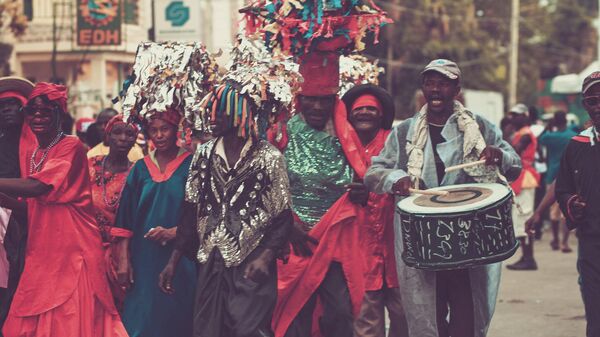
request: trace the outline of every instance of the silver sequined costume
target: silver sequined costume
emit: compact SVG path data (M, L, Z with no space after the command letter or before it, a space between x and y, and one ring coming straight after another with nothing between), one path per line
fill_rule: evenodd
M227 164L223 158L214 154L218 140L212 140L199 147L194 156L191 166L186 187L186 201L198 205L197 222L197 229L200 245L196 256L200 263L206 263L215 247L221 252L226 268L240 265L261 242L273 219L291 207L287 174L285 161L282 155L274 146L263 140L254 141L247 151L242 151L238 164L233 169L228 169Z

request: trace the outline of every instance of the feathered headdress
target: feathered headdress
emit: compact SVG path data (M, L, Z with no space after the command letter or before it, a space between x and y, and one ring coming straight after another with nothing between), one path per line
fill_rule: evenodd
M378 66L378 60L370 61L367 57L357 54L353 54L349 56L342 56L340 59L340 96L342 96L354 86L362 84L368 84L379 85L379 76L385 72L385 68Z
M150 43L146 42L139 44L132 74L124 88L122 108L125 119L149 120L153 115L175 110L185 117L191 125L200 128L202 125L200 120L195 119L195 112L199 111L202 97L207 93L218 79L218 66L214 58L201 43L166 42L162 43Z
M378 43L378 35L381 27L393 21L371 0L254 0L251 4L240 11L245 14L246 30L250 35L260 31L267 46L271 50L281 50L285 53L297 56L316 50L323 51L362 51L365 47L365 37L369 31L375 33L374 42Z

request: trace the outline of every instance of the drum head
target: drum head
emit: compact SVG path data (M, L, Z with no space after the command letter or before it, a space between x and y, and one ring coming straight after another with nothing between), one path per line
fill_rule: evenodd
M465 184L446 186L430 189L437 191L447 191L450 193L446 196L414 195L406 198L398 203L398 208L405 212L413 214L445 214L477 210L496 203L506 197L511 192L506 186L499 184Z

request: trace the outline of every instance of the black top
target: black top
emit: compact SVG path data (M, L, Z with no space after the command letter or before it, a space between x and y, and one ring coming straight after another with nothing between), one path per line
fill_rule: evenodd
M5 133L3 130L0 130L0 178L20 178L19 157L19 143L20 133L16 132Z
M437 151L437 145L446 141L441 134L444 126L436 126L429 123L429 135L432 142L433 151L434 155L437 174L438 179L438 183L440 186L445 174L445 166L439 155Z
M600 179L599 175L600 169L600 143L597 142L594 147L585 137L575 137L568 145L562 158L561 163L556 182L556 197L571 226L578 226L577 234L579 237L586 236L586 237L593 236L600 237ZM577 193L584 199L587 204L584 214L584 219L580 221L576 222L569 218L567 210L567 203L570 197Z

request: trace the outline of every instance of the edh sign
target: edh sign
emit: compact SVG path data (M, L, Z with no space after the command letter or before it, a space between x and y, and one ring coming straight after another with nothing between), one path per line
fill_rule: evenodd
M77 0L77 44L85 46L96 46L117 45L121 45L121 35L122 9L120 0Z

